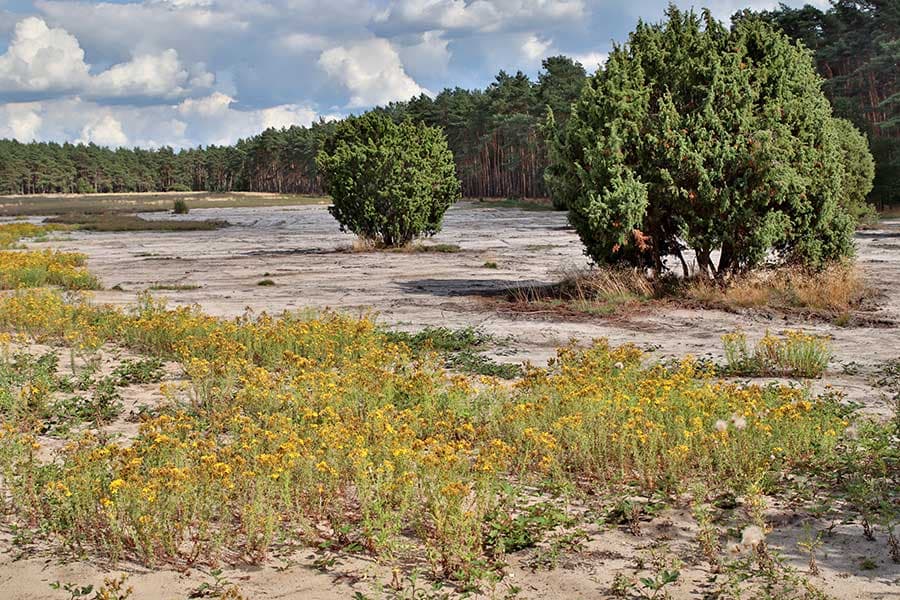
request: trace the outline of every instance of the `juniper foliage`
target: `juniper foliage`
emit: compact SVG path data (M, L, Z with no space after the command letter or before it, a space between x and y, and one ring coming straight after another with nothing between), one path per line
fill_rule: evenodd
M580 235L589 256L597 263L622 263L663 270L665 256L678 255L686 272L685 248L693 250L701 273L719 277L752 268L770 256L814 266L851 254L855 219L841 198L851 181L861 190L871 186L871 172L847 167L844 141L859 134L835 120L808 51L759 18L738 19L730 29L705 12L699 14L670 6L662 24L639 23L626 44L614 48L605 67L589 79L563 130L550 138L552 165L547 179L555 198L563 198L570 208L570 221ZM849 146L854 154L866 155L868 151L854 137Z
M442 129L407 120L397 123L384 113L373 112L357 117L351 117L339 123L317 158L317 164L334 205L329 209L344 231L349 231L383 246L402 246L421 236L432 236L440 230L443 216L447 209L461 197L460 182L456 175L453 157Z

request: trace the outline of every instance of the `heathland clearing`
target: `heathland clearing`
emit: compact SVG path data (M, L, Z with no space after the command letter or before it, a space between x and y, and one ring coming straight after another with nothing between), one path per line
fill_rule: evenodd
M75 469L52 490L64 507L68 492L109 503L109 518L123 528L114 542L98 534L73 556L26 527L6 531L0 563L0 596L50 598L49 582L101 583L104 573L128 572L137 598L169 598L238 585L245 597L412 597L413 586L437 597L461 587L433 590L433 568L459 569L450 579L465 588L472 573L493 574L479 588L486 597L653 597L655 585L677 598L704 598L716 568L702 556L732 542L753 546L753 523L767 525L769 552L782 554L792 576L771 555L771 573L756 576L759 585L790 582L800 598L805 580L839 598L890 598L898 584L885 523L863 525L854 512L843 523L830 512L813 510L804 496L818 489L789 467L804 460L816 426L843 444L826 386L831 385L881 423L891 418L900 349L900 221L889 220L857 236L859 266L878 295L877 306L846 327L824 319L757 309L734 311L700 309L674 301L637 302L609 315L505 309L495 298L511 286L549 284L588 264L562 213L493 208L465 202L447 212L442 234L421 243L427 252L356 251L322 206L193 209L189 215L146 214L145 219L224 220L231 226L211 231L60 232L52 242L25 242L26 248L80 252L104 289L91 293L93 302L133 308L147 290L175 306L198 305L205 314L225 318L312 308L373 317L382 328L414 332L430 327L475 328L491 337L472 344L498 362L544 364L573 339L586 349L594 338L607 338L613 346L630 343L645 351L644 364L693 357L722 363L722 335L742 329L752 341L789 328L828 337L833 356L822 378L797 383L825 396L820 417L790 390L739 392L790 418L790 427L772 459L787 470L784 482L760 476L760 484L784 492L770 497L739 477L731 482L744 492L737 497L721 494L716 481L686 491L664 477L692 464L726 478L735 474L717 461L758 457L759 446L730 447L722 431L741 439L746 427L769 426L758 414L732 414L731 387L712 393L693 370L642 371L629 349L561 355L564 376L545 386L539 373L512 391L506 382L474 382L482 391L442 387L427 359L415 360L351 318L284 331L275 325L225 325L197 314L175 314L148 307L140 318L77 309L72 322L89 324L89 336L54 317L70 310L48 296L41 305L13 304L4 317L43 338L25 345L36 356L60 343L60 373L87 373L85 399L70 405L84 425L148 463L130 471L99 453L90 464L102 464L111 481L98 491ZM629 415L651 410L650 422L668 427L664 412L687 410L685 398L699 398L724 418L666 431L687 443L663 447L671 460L661 468L608 454L606 446L584 447L566 432L593 417L589 403L574 413L565 401L594 393L615 403L617 388L626 391ZM443 528L404 504L411 498L453 498L457 481L430 480L432 455L454 448L453 475L463 482L504 480L475 474L461 455L470 450L483 460L494 447L497 462L510 461L509 483L520 488L509 517L490 516L491 505L472 504L476 517L433 504L427 510L449 517ZM342 485L356 464L331 454L328 435L352 437L336 425L372 438L352 460L373 460L395 427L416 440L395 439L391 461L422 478L411 496L352 486L340 493L327 484ZM161 543L127 519L151 528L182 521L181 512L146 507L183 501L153 469L161 458L205 474L192 484L233 511L234 523L208 506L192 507L215 523L216 533L187 527L182 542L199 554ZM322 441L311 435L310 473L292 467L291 498L252 496L268 480L258 472L278 452L260 447L245 456L234 448L240 442L313 431L323 426ZM218 418L240 405L246 417L274 409L276 387L295 395L280 413L302 412L288 425L272 420L245 435ZM360 397L338 398L332 417L329 386L347 383L366 391L368 419L344 420ZM247 391L232 397L206 369L237 369ZM279 356L285 333L308 338L307 361ZM552 426L527 415L544 396L559 397ZM723 571L750 572L753 557L721 549ZM286 510L282 525L244 507L248 497ZM66 444L53 429L36 433L43 461ZM190 451L176 445L161 456L157 447L183 434L205 449L194 465ZM474 527L488 564L471 558L470 539L454 536L467 525ZM196 408L197 415L158 419L153 411L173 404ZM606 465L615 465L630 488L610 496ZM384 513L356 513L362 492L377 498ZM322 498L339 507L331 511L305 505L317 481ZM456 420L439 427L431 402L444 403ZM277 530L266 548L247 529L256 525ZM395 531L378 514L408 517L415 525ZM528 478L546 467L558 489ZM389 395L417 418L376 403ZM74 527L86 527L85 512L63 513ZM162 367L133 362L147 354L163 356ZM241 343L261 370L246 370ZM627 436L629 420L608 414ZM305 386L320 405L302 405ZM222 428L221 437L204 437L205 427ZM257 461L239 479L236 464ZM502 538L504 561L491 562ZM87 457L69 453L67 469ZM581 472L598 479L582 489ZM439 485L446 491L429 497L426 487ZM695 435L711 445L687 446ZM301 414L316 408L318 423ZM356 335L367 344L345 346ZM52 522L65 538L64 521ZM701 494L714 502L690 502ZM863 536L873 526L876 542ZM216 352L231 357L218 365ZM263 555L261 566L246 564Z

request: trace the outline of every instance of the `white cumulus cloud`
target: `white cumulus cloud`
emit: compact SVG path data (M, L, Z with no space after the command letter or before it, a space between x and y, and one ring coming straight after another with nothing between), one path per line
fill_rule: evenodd
M407 36L406 43L396 44L396 50L400 57L404 68L412 77L432 77L445 74L448 68L452 55L449 46L449 42L440 31L428 31L414 36Z
M151 96L157 97L176 96L185 92L184 86L188 79L188 72L181 64L175 49L169 49L157 55L145 55L137 56L128 62L115 65L95 77L89 89L94 93L101 96Z
M82 128L80 139L78 141L82 143L88 143L92 142L98 145L115 147L128 145L128 138L123 130L121 122L110 114L102 114L93 119Z
M270 127L281 128L293 125L308 126L319 117L317 112L312 108L295 104L286 104L252 110L242 110L232 107L236 102L234 98L221 92L216 92L206 97L185 99L175 109L179 116L188 123L188 132L194 137L200 136L208 144L230 144L240 138L254 135Z
M547 56L552 46L552 41L542 39L536 35L530 35L525 41L522 46L522 52L525 59L532 64L540 61Z
M206 97L195 99L192 98L186 99L178 106L178 111L183 114L188 115L192 114L207 117L225 114L234 100L231 96L220 92L216 92Z
M399 55L388 40L380 38L373 38L347 46L338 46L324 51L320 56L318 64L329 76L339 82L351 92L349 108L363 107L400 100L405 100L420 94L429 92L420 86L406 73Z
M586 3L582 0L395 0L376 17L376 21L389 27L418 27L432 29L455 30L465 29L489 32L519 26L524 23L537 24L553 21L565 21L577 19L584 14Z
M6 52L0 56L0 90L19 92L69 91L95 97L118 97L143 96L164 98L181 96L189 92L192 87L208 88L213 82L213 76L203 70L202 65L196 65L190 72L180 61L176 50L169 49L156 54L137 55L129 61L117 64L96 74L91 74L91 67L85 60L85 53L75 37L62 28L51 28L40 18L28 17L18 23L12 40Z
M115 147L120 146L158 147L163 146L184 147L213 144L226 145L256 134L269 127L281 128L293 125L309 125L320 117L315 110L306 106L294 104L277 105L258 109L243 109L236 107L234 99L225 94L215 93L206 97L185 100L177 104L140 106L122 105L106 105L79 97L0 105L0 138L13 138L23 142L32 141L68 140Z
M77 39L62 28L50 28L42 19L35 17L27 17L16 25L12 40L6 52L0 56L0 90L17 91L37 91L74 89L84 85L90 81L89 68L84 61L84 53Z
M33 105L26 104L11 104L0 106L0 138L11 138L26 142L30 142L37 138L40 127L42 123L42 119Z
M582 64L582 65L589 74L593 74L598 68L605 65L608 58L608 53L602 52L588 52L586 53L577 53L569 55L573 60Z

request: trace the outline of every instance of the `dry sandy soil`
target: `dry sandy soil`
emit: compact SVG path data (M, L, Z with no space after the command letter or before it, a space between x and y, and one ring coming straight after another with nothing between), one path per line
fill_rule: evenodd
M510 341L494 351L497 360L543 362L572 338L584 341L603 336L615 343L634 342L660 359L688 354L717 357L721 351L720 335L741 328L753 337L789 327L832 336L835 356L824 379L812 386L834 385L874 415L887 416L891 410L889 397L870 383L872 374L887 361L900 357L900 327L847 327L749 311L744 314L663 306L622 317L567 321L543 315L500 314L481 297L514 284L554 282L562 270L587 265L576 235L567 228L563 213L532 212L464 203L448 212L443 232L425 244L458 244L458 253L349 253L352 237L341 232L323 206L196 209L182 217L154 213L146 218L225 219L233 225L222 230L197 232L71 233L51 242L52 246L87 253L91 271L100 277L107 291L95 293L98 301L122 304L133 302L137 294L155 286L181 286L187 289L153 292L175 303L196 303L209 313L230 316L249 310L274 312L310 307L376 314L382 323L409 331L429 326L476 326ZM695 527L687 509L673 508L642 525L642 537L615 528L591 526L585 551L565 558L556 570L531 572L528 553L512 558L508 577L485 596L503 598L514 585L527 598L608 598L615 573L635 574L635 564L662 544L682 558L681 580L670 589L673 598L702 599L708 592L707 573L696 558ZM393 579L390 569L365 557L343 556L325 574L315 570L313 553L301 551L260 568L227 568L224 573L249 598L349 598L358 592L370 597L412 597L408 580L404 592L380 592ZM110 566L46 555L20 557L8 537L0 541L0 598L66 598L47 586L55 580L99 584L104 573L129 572L136 599L182 598L211 576L203 572L148 571L133 565ZM810 580L836 598L900 598L900 566L891 561L883 535L875 542L864 541L858 524L838 524L819 552L821 575ZM858 258L872 285L882 292L876 318L886 323L900 321L900 220L891 220L858 235ZM826 527L802 514L773 506L770 521L777 525L769 540L804 573L806 563L796 543L809 527ZM127 402L152 402L159 392L152 386L136 386L126 391ZM273 279L275 286L259 287L262 279ZM497 263L497 270L484 267L488 261ZM860 568L866 558L874 568Z

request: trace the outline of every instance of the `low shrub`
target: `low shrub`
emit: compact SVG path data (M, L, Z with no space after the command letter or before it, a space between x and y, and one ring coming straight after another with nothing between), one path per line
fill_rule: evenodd
M435 235L440 229L444 213L460 196L460 183L445 135L440 129L409 121L396 123L385 113L371 112L359 117L351 117L341 121L318 155L316 163L334 203L329 210L343 229L370 240L377 246L404 247L417 237Z
M755 268L769 258L816 267L852 255L855 205L872 185L871 156L864 137L848 122L835 120L810 54L769 22L747 15L733 20L730 28L708 15L681 10L671 4L661 24L640 23L625 44L614 47L604 65L586 83L563 128L557 128L549 114L547 183L554 200L569 209L569 219L596 264L624 264L663 271L665 258L691 248L699 269L707 276L724 277Z
M33 287L56 286L72 290L85 290L100 289L99 281L86 268L86 256L79 253L63 252L52 250L44 251L0 251L0 289L13 289L21 287Z
M189 207L187 203L184 199L176 199L173 203L173 214L184 215L189 213Z
M771 335L768 331L751 351L745 334L739 331L722 337L726 361L725 372L735 375L758 376L776 375L806 377L820 377L825 371L831 358L830 344L825 337L806 334L800 331L788 331L782 336Z

